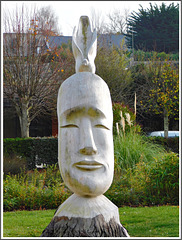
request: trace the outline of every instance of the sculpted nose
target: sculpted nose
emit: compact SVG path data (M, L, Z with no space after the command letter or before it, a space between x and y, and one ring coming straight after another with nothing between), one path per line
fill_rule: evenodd
M82 148L79 150L81 154L88 155L93 155L97 153L97 152L96 148L92 147L86 147Z
M91 126L87 126L86 128L81 129L80 136L80 146L79 151L81 154L88 155L93 155L97 153L97 149L95 144L92 131Z

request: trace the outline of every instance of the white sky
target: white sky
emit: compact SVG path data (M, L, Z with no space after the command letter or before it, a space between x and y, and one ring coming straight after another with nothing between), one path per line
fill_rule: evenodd
M77 26L79 21L80 16L84 15L91 16L91 9L94 9L96 13L102 16L106 21L107 17L106 16L114 10L118 8L122 14L125 10L129 10L129 12L135 11L137 12L140 7L140 3L145 9L150 7L149 3L160 5L164 2L167 6L168 5L173 2L176 4L182 2L180 1L1 1L1 9L2 13L7 10L11 11L16 9L16 6L20 7L23 3L30 8L35 6L39 8L43 6L51 6L56 15L59 19L59 27L64 36L71 36L74 26Z

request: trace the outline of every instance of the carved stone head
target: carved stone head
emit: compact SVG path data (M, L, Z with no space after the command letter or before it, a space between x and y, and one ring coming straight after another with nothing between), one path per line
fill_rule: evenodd
M58 158L60 170L63 178L68 187L75 193L82 196L97 196L103 194L110 186L112 182L114 169L114 162L113 139L112 133L113 119L112 106L110 94L107 84L100 77L95 74L95 68L94 61L96 54L96 46L97 40L96 35L96 31L92 32L89 20L87 16L82 16L80 19L78 29L73 31L72 47L76 63L76 73L63 82L59 90L57 107L58 117Z
M66 184L74 193L85 196L97 196L104 193L110 186L113 178L114 164L113 141L112 131L113 117L110 93L107 84L98 76L88 72L80 72L67 79L61 86L58 95L58 104L57 108L58 112L58 136L59 140L58 153L59 164L62 176Z

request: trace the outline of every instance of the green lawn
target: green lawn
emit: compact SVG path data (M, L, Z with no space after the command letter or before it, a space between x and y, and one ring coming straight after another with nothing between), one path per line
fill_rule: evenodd
M176 206L162 206L158 207L139 207L135 208L129 207L124 207L119 209L120 215L120 220L123 225L128 231L131 237L179 237L179 208ZM25 211L5 212L3 219L3 237L39 237L54 215L55 210L44 210L40 211Z
M128 231L129 235L132 237L179 237L179 207L177 206L162 206L158 207L135 207L137 208L124 207L119 209L120 215L120 220L123 225Z

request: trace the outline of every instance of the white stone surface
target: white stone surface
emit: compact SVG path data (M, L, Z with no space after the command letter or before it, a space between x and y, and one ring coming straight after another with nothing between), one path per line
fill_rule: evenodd
M88 17L82 16L79 23L78 29L74 29L72 42L73 52L76 62L76 73L63 82L58 93L57 109L58 119L58 161L62 177L67 186L75 193L65 201L58 209L55 215L59 217L64 216L70 218L93 218L99 215L103 216L107 223L114 217L116 223L120 224L118 208L108 199L102 194L106 192L112 183L114 170L114 159L113 136L112 130L113 124L113 117L111 97L107 84L100 77L95 74L95 66L94 61L96 54L96 48L97 40L96 31L92 32ZM123 228L128 238L128 232Z
M74 194L68 198L63 204L61 204L57 211L55 215L59 217L64 216L69 217L67 218L76 217L93 218L101 214L104 216L106 222L109 222L110 219L114 217L114 218L117 223L121 222L119 220L119 214L117 206L113 204L110 200L103 195L102 195L95 197L89 197L87 198Z
M75 27L73 31L72 42L72 48L76 63L75 66L76 73L79 72L90 72L95 73L95 66L94 61L96 56L97 44L97 35L96 30L95 28L92 32L90 21L88 17L86 16L81 16L79 22L78 28Z
M64 203L60 205L55 215L54 216L60 217L64 216L69 218L70 220L72 217L77 218L93 218L99 215L102 215L107 223L113 218L114 218L115 222L122 226L125 233L127 237L130 237L126 229L121 225L119 215L118 207L112 203L109 199L102 195L95 197L89 197L87 198L74 194L68 198Z
M75 74L63 82L59 90L57 106L58 116L58 160L62 176L67 186L75 193L82 196L97 196L103 194L110 186L112 182L114 169L114 161L113 138L112 131L113 117L110 93L107 84L98 76L88 72L82 72Z

